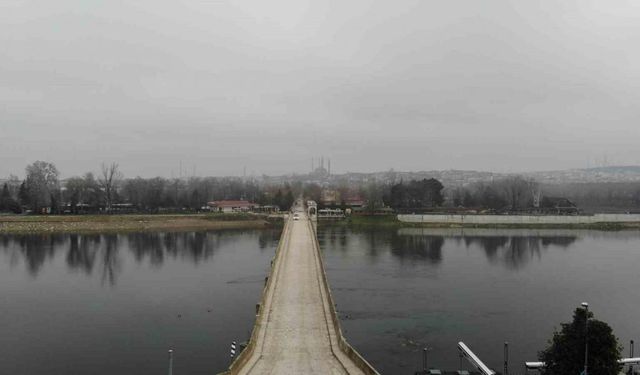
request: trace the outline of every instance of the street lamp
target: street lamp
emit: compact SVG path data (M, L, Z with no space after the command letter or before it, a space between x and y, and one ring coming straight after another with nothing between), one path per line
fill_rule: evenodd
M428 361L427 354L428 356L428 351L432 349L433 348L427 347L426 346L423 350L423 370L424 374L426 374L428 369Z
M584 369L583 373L584 375L588 375L588 329L589 309L589 305L587 302L583 302L581 305L585 310L585 352L584 365Z

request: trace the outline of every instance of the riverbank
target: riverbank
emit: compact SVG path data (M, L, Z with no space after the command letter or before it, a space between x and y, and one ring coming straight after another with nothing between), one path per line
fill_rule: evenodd
M514 222L510 223L486 223L468 222L422 221L400 221L396 215L388 215L362 216L352 216L344 220L333 222L337 225L362 226L371 226L391 228L482 228L505 229L582 229L614 231L619 230L640 230L640 222L608 222L578 223L550 223L540 222L518 223Z
M75 233L169 231L184 231L234 229L257 229L281 225L279 221L262 216L245 214L191 214L157 215L151 214L147 215L97 215L51 216L26 216L18 215L0 216L0 234Z

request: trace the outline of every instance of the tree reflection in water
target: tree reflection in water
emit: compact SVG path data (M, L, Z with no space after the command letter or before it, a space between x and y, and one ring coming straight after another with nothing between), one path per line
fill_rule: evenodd
M501 262L507 267L513 269L523 268L534 256L538 258L542 256L542 250L552 246L558 246L562 248L567 248L577 240L577 236L469 236L464 238L466 248L475 244L481 247L484 251L488 259L493 262Z
M467 248L477 246L484 250L485 255L490 262L501 264L510 269L517 269L523 267L533 258L542 256L542 252L550 246L557 246L566 249L578 239L577 235L570 234L542 233L538 231L534 233L515 233L511 235L492 235L490 229L483 234L476 234L468 235L463 233L444 230L440 232L436 229L423 231L419 229L398 230L385 228L332 226L321 226L318 232L318 238L322 248L332 248L344 252L349 250L349 241L357 241L351 247L367 249L370 260L375 260L379 255L387 251L394 257L403 262L427 262L434 265L440 264L443 260L443 247L447 245L459 248L463 246ZM340 247L335 243L340 242Z
M424 260L432 264L439 264L442 260L442 250L445 240L444 236L428 236L400 235L394 233L391 237L391 254L402 260Z
M84 271L85 274L90 275L93 270L97 249L101 239L101 237L97 235L90 236L88 235L81 236L76 234L69 235L69 247L66 258L66 262L70 269Z
M161 267L166 260L178 258L191 261L195 264L208 260L214 255L215 251L227 242L235 240L239 234L247 234L243 231L220 231L218 232L193 232L165 233L159 232L119 234L93 234L87 235L71 234L22 235L0 236L0 253L5 253L10 260L11 268L23 261L29 274L36 278L47 260L53 259L57 251L66 251L65 261L68 269L90 275L98 267L102 283L115 285L123 264L121 253L128 250L137 264L148 262L153 267ZM263 230L256 237L261 250L278 241L280 230Z
M64 242L64 237L60 235L43 235L41 236L22 236L18 237L18 241L19 251L25 259L28 272L35 277L38 273L45 262L48 258L52 258L55 252L55 247Z
M121 263L118 256L118 246L119 240L118 235L108 235L104 237L104 245L102 253L102 281L103 283L107 282L111 285L115 285L116 277L121 268Z

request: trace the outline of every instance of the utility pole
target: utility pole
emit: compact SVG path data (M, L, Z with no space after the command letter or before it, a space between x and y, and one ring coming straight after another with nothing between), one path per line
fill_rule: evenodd
M504 345L504 375L509 375L508 363L509 359L508 344L508 342L505 342Z
M589 310L589 306L587 302L583 302L582 305L585 309L585 352L584 365L584 369L583 373L584 375L588 375L588 328Z
M633 358L634 356L634 340L630 340L630 354L629 358ZM633 374L634 372L634 365L632 364L630 365L629 374Z
M423 373L426 374L428 369L428 351L432 349L428 347L424 347L426 348L423 348Z

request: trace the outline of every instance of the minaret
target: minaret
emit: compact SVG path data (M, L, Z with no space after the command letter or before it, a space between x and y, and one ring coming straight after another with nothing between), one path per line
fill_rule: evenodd
M324 169L324 156L321 156L321 168Z
M331 175L331 161L332 160L328 159L328 175Z

